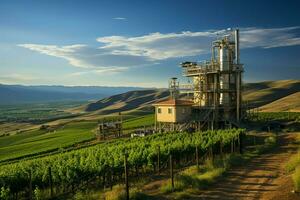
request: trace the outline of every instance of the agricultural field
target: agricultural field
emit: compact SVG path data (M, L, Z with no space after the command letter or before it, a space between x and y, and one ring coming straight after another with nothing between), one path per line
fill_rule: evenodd
M0 137L0 160L2 160L20 157L27 155L39 153L51 150L58 149L73 145L80 142L90 140L94 138L95 136L93 129L95 129L97 122L93 121L88 122L73 122L62 126L52 131L35 129L37 130L32 130L22 133L10 136Z
M0 122L22 122L39 123L53 120L68 117L72 116L71 115L71 113L64 111L70 108L78 106L84 103L85 102L53 102L51 103L45 103L27 104L5 105L0 105Z
M157 134L141 138L129 139L123 139L101 144L83 149L40 158L22 161L14 164L2 165L0 168L0 179L5 181L4 185L0 180L1 187L10 189L11 194L15 195L27 189L29 183L36 187L45 189L48 187L52 187L64 188L63 191L69 190L69 186L79 185L85 181L93 180L97 176L102 176L104 180L108 180L108 184L119 183L124 171L124 155L128 159L128 167L137 172L147 168L150 170L161 164L168 163L169 156L172 155L174 160L180 163L180 161L195 160L189 156L194 153L196 148L197 155L202 156L209 152L211 156L219 149L221 144L221 153L231 152L231 153L240 151L240 143L241 135L245 133L243 129L232 129L226 130L200 132L192 134L188 133L171 133ZM112 175L114 178L110 179Z
M67 147L73 146L79 143L90 141L95 139L95 130L97 126L97 121L77 121L69 122L65 124L59 124L55 126L46 127L44 130L41 125L36 127L33 130L25 131L21 133L9 136L0 137L0 161L3 160L12 159L26 156L31 155L36 155L43 152L43 153L61 149L62 150ZM147 114L149 115L135 117L131 115L128 119L124 119L123 127L127 132L133 129L140 127L149 126L154 124L154 114Z

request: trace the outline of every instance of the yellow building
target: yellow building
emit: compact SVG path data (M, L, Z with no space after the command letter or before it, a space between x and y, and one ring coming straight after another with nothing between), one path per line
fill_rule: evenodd
M176 99L171 99L164 101L153 104L154 107L155 105L155 114L156 122L166 122L173 123L184 122L188 120L190 118L192 110L193 101L188 100Z

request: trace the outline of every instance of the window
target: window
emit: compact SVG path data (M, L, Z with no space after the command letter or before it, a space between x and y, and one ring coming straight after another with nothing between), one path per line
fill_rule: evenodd
M172 108L168 108L168 114L172 114Z
M158 108L157 110L157 114L158 112L160 115L161 111L161 108Z

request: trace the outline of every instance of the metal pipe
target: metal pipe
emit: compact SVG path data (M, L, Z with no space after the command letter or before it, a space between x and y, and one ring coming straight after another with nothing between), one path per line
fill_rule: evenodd
M239 29L236 29L235 32L235 54L236 64L239 64L240 62L240 60L239 55L240 57L239 53L240 55L239 48Z

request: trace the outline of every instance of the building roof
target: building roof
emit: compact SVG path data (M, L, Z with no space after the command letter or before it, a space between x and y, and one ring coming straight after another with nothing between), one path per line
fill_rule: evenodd
M193 101L184 99L169 99L164 101L158 102L153 104L153 106L184 106L182 105L186 106L190 106L194 104Z

